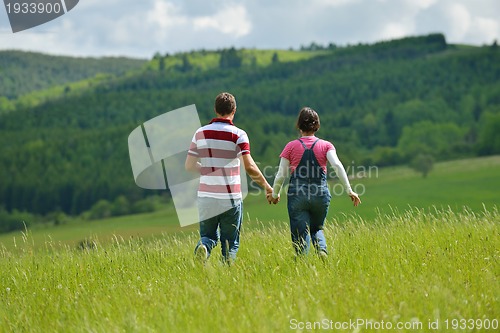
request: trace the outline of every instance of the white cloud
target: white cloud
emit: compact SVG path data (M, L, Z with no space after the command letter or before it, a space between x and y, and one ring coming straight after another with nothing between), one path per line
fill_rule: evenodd
M241 37L250 33L252 28L252 24L249 19L246 9L243 5L237 5L224 8L222 10L211 16L207 16L197 17L193 19L194 29L198 31L208 28L217 30L225 34L231 34L237 37Z
M450 24L450 38L452 39L459 40L463 38L467 32L470 26L471 20L471 16L468 9L463 5L459 3L450 4L447 10L446 15L449 20Z
M426 34L432 32L443 32L450 43L484 44L500 38L500 1L496 0L276 0L120 0L86 0L81 2L72 11L60 18L36 28L15 34L11 34L6 13L0 6L0 49L20 49L74 55L126 55L140 57L151 57L156 51L169 53L197 49L215 49L229 47L286 48L308 45L313 41L323 44L332 42L340 45L373 42L411 35Z
M417 8L421 9L425 9L430 7L435 4L439 0L405 0L405 2Z
M405 37L413 33L413 25L410 21L410 23L406 22L407 23L389 23L385 25L381 33L380 32L381 38L385 40Z
M484 43L492 43L496 39L500 38L500 26L499 22L493 19L489 18L479 17L475 17L472 21L470 28L467 34L468 39L475 40L482 39Z
M159 28L164 29L168 29L172 27L186 25L188 21L187 17L183 16L180 11L179 7L172 3L164 0L155 0L153 7L148 11L147 11L145 24L156 24Z
M337 7L351 5L355 3L359 2L359 0L313 0L312 2L319 5L326 6Z

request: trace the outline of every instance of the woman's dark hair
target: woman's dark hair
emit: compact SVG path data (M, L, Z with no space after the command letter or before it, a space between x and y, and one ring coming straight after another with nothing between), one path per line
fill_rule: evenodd
M316 111L315 111L309 107L303 107L300 111L298 117L296 127L300 130L304 132L315 132L319 130L320 126L320 120L318 115Z
M231 114L236 108L236 102L235 97L231 94L227 92L223 92L218 95L215 100L214 106L216 111L219 115L224 116Z

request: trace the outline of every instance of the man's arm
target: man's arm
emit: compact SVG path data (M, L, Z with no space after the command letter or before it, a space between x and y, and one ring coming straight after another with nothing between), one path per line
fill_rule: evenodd
M253 159L250 154L246 154L241 156L242 161L243 159L243 163L245 170L250 177L255 182L261 187L266 190L266 194L269 193L273 194L272 193L272 188L265 178Z
M201 172L200 171L201 165L198 158L192 155L188 154L185 163L185 169L190 172L197 173Z

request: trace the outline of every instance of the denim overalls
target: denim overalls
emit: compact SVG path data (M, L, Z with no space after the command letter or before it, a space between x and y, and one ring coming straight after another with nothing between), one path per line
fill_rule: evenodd
M288 209L292 241L297 254L305 254L309 252L310 244L311 240L317 251L322 251L327 252L327 246L323 231L323 227L328 210L331 198L326 179L326 173L320 165L313 151L315 145L319 139L316 140L309 150L302 140L298 139L301 143L305 150L297 167L291 175L288 191Z

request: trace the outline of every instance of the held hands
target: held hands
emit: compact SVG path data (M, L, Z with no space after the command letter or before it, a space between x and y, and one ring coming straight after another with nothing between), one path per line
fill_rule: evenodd
M274 203L272 204L276 204L280 201L280 197L279 193L277 198L273 198L273 192L272 188L270 188L266 190L266 197L269 204Z
M280 200L280 196L279 193L277 198L273 198L273 192L272 188L266 190L266 197L269 204L277 204ZM349 197L350 197L353 204L356 208L360 203L361 205L361 201L357 193L356 193L352 191L349 193Z
M272 203L276 205L280 200L280 196L276 197L278 198L273 198L272 195L272 193L269 197L268 195L268 198L267 198L270 205Z
M360 203L361 205L361 201L357 193L356 193L352 191L349 194L350 197L355 207L357 207Z

